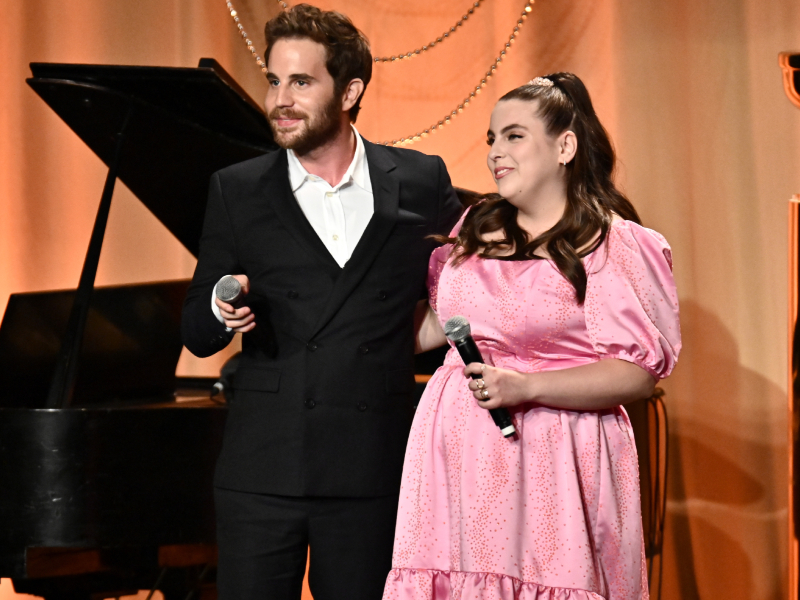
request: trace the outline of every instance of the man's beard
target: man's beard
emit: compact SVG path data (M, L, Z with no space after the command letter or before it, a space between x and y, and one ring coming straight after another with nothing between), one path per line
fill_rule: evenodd
M293 149L298 155L303 155L325 144L335 138L339 130L342 108L342 101L335 93L328 102L311 119L307 114L289 109L274 108L269 115L269 122L276 143L284 149ZM302 119L304 125L297 131L287 132L278 127L277 118L297 118Z

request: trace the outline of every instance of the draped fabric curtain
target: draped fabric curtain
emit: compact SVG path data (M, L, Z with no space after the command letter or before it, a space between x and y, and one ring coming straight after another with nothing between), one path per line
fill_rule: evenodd
M495 76L471 105L443 130L411 147L443 156L455 185L480 191L492 190L484 141L491 107L501 94L537 75L568 70L583 78L621 159L618 180L639 210L646 225L663 233L672 245L682 312L684 351L675 374L665 384L671 438L663 597L676 599L785 598L788 590L787 474L786 203L792 194L800 192L800 113L783 94L777 52L800 49L800 4L795 0L676 0L670 3L635 0L538 0ZM76 287L104 179L105 167L25 84L29 61L178 66L195 66L201 57L215 57L258 102L262 100L267 85L236 32L223 0L138 0L134 2L32 0L0 3L0 309L10 293ZM520 0L486 0L449 40L413 60L377 65L356 127L370 140L380 141L413 134L448 115L480 80L504 44L525 4ZM190 277L195 260L122 185L117 186L96 283L105 285ZM445 32L472 5L468 0L319 0L320 7L346 12L369 37L376 57L412 51ZM273 0L234 0L246 28L262 53L264 21L279 9ZM215 374L221 359L201 361L184 355L178 368L181 374Z

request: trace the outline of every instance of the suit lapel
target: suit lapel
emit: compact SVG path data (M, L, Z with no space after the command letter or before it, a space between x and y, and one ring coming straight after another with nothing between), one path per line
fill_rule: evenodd
M381 148L364 140L365 149L373 194L374 212L372 217L353 253L336 282L330 298L315 327L312 335L316 335L336 314L368 271L392 230L397 220L400 187L399 182L391 173L396 166Z
M266 166L261 178L261 189L266 191L276 214L281 223L289 232L299 245L323 262L333 265L336 269L340 268L325 246L303 213L292 191L288 173L288 163L286 150L282 149L277 152L276 158L271 165Z

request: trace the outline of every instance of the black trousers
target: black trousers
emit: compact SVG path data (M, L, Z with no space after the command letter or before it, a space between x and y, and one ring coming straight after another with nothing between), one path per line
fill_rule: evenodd
M217 584L219 600L300 600L307 556L310 552L309 587L315 600L381 600L387 574L390 570L398 500L398 496L371 498L308 498L254 494L215 488L215 498L219 554Z

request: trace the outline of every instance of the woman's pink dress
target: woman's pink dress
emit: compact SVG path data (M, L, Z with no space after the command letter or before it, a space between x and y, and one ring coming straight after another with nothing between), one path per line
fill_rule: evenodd
M600 411L571 411L525 403L512 411L519 439L504 439L487 411L478 406L462 373L463 363L453 348L429 383L417 410L406 453L392 566L383 600L481 599L568 600L630 600L648 597L642 530L637 457L629 419L622 407ZM662 235L625 220L611 226L606 243L584 259L588 280L585 304L578 305L571 285L548 260L511 261L471 257L456 268L448 260L449 244L436 250L431 257L428 282L431 303L441 323L458 314L467 317L486 363L523 372L557 370L612 358L634 362L657 378L666 377L673 368L681 347L676 290L672 274L670 248Z

